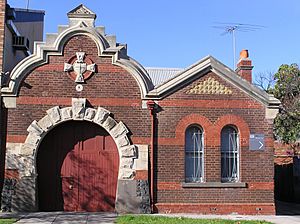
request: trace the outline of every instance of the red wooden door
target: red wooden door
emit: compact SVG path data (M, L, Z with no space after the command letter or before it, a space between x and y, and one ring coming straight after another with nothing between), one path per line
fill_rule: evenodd
M114 211L119 163L119 157L116 145L111 137L105 130L93 124L86 122L76 122L74 121L65 123L51 131L44 139L39 150L37 159L38 173L39 204L42 211L60 210L71 211Z

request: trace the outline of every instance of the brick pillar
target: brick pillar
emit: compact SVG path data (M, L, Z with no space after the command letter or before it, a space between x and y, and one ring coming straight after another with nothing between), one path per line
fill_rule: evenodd
M243 78L249 82L252 83L252 70L253 68L251 59L249 59L249 55L248 50L242 50L240 53L240 59L237 65L236 72Z
M0 196L1 198L2 187L3 189L4 173L4 169L5 169L4 165L5 161L6 141L6 112L4 108L3 107L2 103L1 90L0 92ZM6 5L7 1L5 0L0 0L0 72L2 72L4 67L3 63L4 63L4 47L5 27L5 17ZM1 89L1 74L0 76L0 91ZM1 204L1 199L0 202Z

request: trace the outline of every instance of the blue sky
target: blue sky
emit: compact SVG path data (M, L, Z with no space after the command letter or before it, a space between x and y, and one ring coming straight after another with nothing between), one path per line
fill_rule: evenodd
M106 27L106 34L116 34L118 43L128 43L128 54L137 60L145 67L164 67L183 68L188 66L208 55L212 55L223 63L232 68L233 62L232 35L219 35L224 31L213 28L217 22L230 23L257 24L266 27L250 32L236 32L236 38L237 58L241 49L248 49L254 66L254 74L276 71L281 64L300 63L300 0L243 0L228 0L224 1L218 0L205 1L201 0L188 0L184 1L160 0L143 1L139 0L118 0L108 1L86 0L51 0L47 1L35 0L30 0L30 9L41 9L46 11L45 20L45 33L52 33L57 31L57 25L68 24L66 13L82 3L95 12L98 16L96 24ZM12 7L26 7L27 0L7 0Z

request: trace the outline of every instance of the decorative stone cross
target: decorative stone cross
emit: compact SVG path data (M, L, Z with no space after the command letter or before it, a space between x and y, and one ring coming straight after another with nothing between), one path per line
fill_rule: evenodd
M76 75L75 83L83 83L85 78L84 79L84 74L86 71L95 72L95 64L89 64L89 65L84 61L85 57L85 52L76 52L76 55L77 59L73 64L65 63L64 66L64 71L67 72L74 71Z

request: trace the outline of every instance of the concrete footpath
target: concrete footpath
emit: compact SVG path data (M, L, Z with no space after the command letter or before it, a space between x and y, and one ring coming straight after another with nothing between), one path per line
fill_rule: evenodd
M116 218L118 214L112 213L102 213L70 212L39 212L35 213L0 213L1 218L18 218L17 224L111 224L115 223Z
M92 213L70 212L40 212L36 213L0 213L0 218L18 218L17 224L76 224L111 224L115 223L116 218L118 214L112 213ZM195 218L208 219L220 219L243 220L263 220L268 221L275 224L300 224L300 215L287 215L277 216L273 215L269 216L256 216L234 215L208 215L186 214L154 214L153 216L183 217Z

